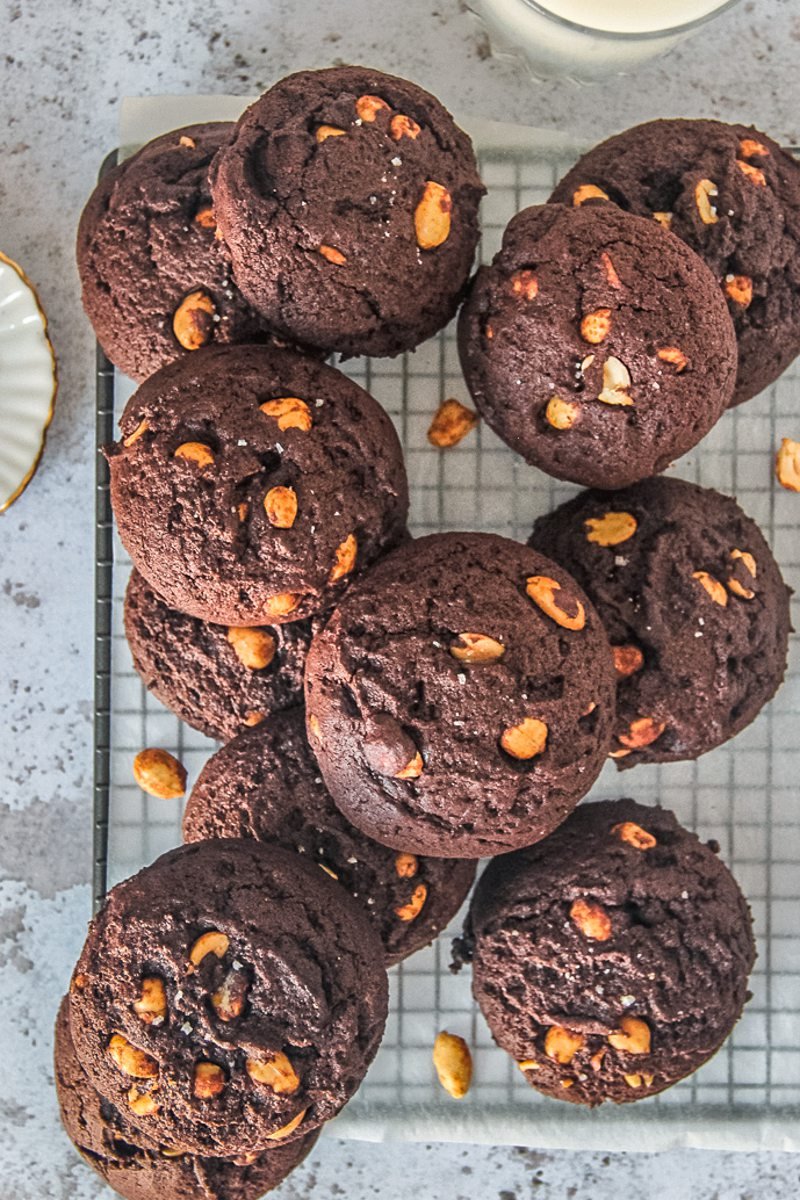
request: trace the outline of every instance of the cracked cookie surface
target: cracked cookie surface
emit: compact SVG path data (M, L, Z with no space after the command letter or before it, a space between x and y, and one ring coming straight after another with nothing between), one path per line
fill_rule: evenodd
M525 209L510 221L492 265L479 269L459 319L459 347L465 378L478 409L495 432L525 459L555 477L597 487L620 487L657 473L699 442L724 411L733 390L736 367L736 341L725 301L710 271L680 240L654 223L605 204L571 208L553 205Z
M732 498L679 479L652 479L616 492L586 491L536 522L530 544L568 569L590 597L607 629L617 664L617 716L613 754L621 769L638 763L693 759L739 733L778 690L786 667L790 624L789 593L763 534Z
M194 728L215 739L226 741L272 714L303 704L303 672L308 648L316 622L312 619L240 631L196 619L166 605L134 570L126 590L124 612L126 636L136 670L153 695Z
M303 1137L338 1112L358 1087L382 1037L387 1008L387 983L381 943L357 903L322 872L299 856L254 840L215 840L177 848L113 889L91 927L72 980L70 995L71 1028L78 1056L94 1086L135 1125L143 1145L177 1145L196 1154L233 1158Z
M139 572L170 607L218 624L249 627L299 620L330 609L351 578L404 536L409 497L400 444L390 419L371 396L336 370L291 351L265 346L229 346L205 349L156 373L131 397L120 421L122 439L108 448L111 497L121 538Z
M231 135L232 123L213 123L180 128L154 140L103 176L83 211L77 236L77 261L81 280L83 305L106 354L116 366L138 382L145 379L160 367L190 352L176 336L175 315L187 297L203 296L202 307L192 306L199 322L188 333L181 332L184 342L221 343L261 340L268 336L267 323L250 308L233 282L229 262L216 235L207 172L215 154Z
M277 1145L245 1162L240 1163L186 1153L173 1146L165 1146L161 1149L145 1149L136 1142L138 1132L117 1108L98 1093L79 1061L72 1038L67 997L60 1006L55 1027L54 1060L56 1089L62 1121L69 1137L80 1154L117 1193L129 1200L254 1200L278 1186L312 1149L319 1135L317 1130L285 1146Z
M397 850L438 856L475 858L534 842L554 828L590 788L607 753L614 712L613 668L605 632L585 595L561 568L520 544L490 534L450 533L427 536L392 553L352 590L311 645L306 670L307 729L326 784L338 807L357 828Z
M592 1106L607 1100L623 1103L653 1095L694 1071L716 1052L735 1024L749 995L746 984L756 956L749 909L734 878L716 855L716 844L705 844L681 826L670 811L623 800L583 804L544 842L492 861L476 887L462 948L472 957L473 993L497 1043L516 1060L530 1085L551 1097Z
M213 168L212 185L216 213L240 289L275 328L287 336L324 349L349 354L392 355L411 348L440 329L453 316L470 271L479 235L477 213L483 191L470 141L435 97L408 81L363 67L348 66L294 74L279 82L246 111Z
M648 122L612 137L585 154L555 189L551 201L572 205L580 188L595 188L624 210L663 222L705 260L725 296L738 339L738 375L731 403L737 404L751 397L775 380L800 351L800 164L771 138L751 127L706 120L667 119Z
M216 837L254 837L303 854L335 878L363 907L384 943L387 966L397 962L430 943L457 913L475 877L474 862L426 857L390 850L353 827L336 807L326 789L306 739L304 709L295 709L269 719L257 728L244 732L208 760L195 784L184 815L183 828L186 842Z

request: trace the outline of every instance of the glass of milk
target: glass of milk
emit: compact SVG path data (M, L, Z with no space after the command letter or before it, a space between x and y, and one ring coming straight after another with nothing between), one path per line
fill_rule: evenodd
M468 6L485 23L494 51L520 56L527 62L533 74L542 79L567 77L582 82L590 82L628 71L647 59L663 53L707 21L737 4L740 0L468 0Z

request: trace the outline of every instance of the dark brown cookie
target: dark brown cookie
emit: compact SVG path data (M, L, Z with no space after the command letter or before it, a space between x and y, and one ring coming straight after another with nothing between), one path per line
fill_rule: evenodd
M249 307L232 280L229 263L220 241L215 238L215 220L211 206L208 170L212 158L229 137L233 127L229 122L184 127L159 137L106 174L98 184L82 213L77 240L77 262L81 279L83 305L105 352L114 364L137 381L144 380L160 367L204 344L250 341L267 336L266 322Z
M535 842L557 826L593 784L607 754L614 717L614 672L605 631L587 598L564 570L520 544L493 535L450 533L425 537L393 553L355 586L311 645L306 670L307 728L326 786L347 819L370 836L401 851L447 857L478 857Z
M761 532L731 498L679 479L652 479L615 493L585 492L537 521L529 544L570 570L594 603L612 642L618 676L616 742L612 754L621 768L649 762L693 759L732 737L749 724L780 686L786 667L790 625L789 592Z
M337 809L326 790L306 738L304 710L293 709L239 735L207 761L194 787L184 814L183 828L185 841L222 837L254 837L304 854L336 879L364 908L384 943L387 966L396 963L432 941L458 912L475 877L474 861L423 857L389 849L356 830Z
M477 407L498 435L530 462L558 478L601 488L620 487L657 473L698 443L714 424L730 400L736 373L736 340L725 302L709 269L681 241L654 223L605 205L570 208L552 205L526 209L511 220L492 265L479 270L459 321L459 347L466 380Z
M551 1097L594 1106L608 1099L621 1104L658 1093L697 1069L716 1052L735 1024L749 995L746 984L756 956L749 909L733 877L711 848L679 825L672 812L623 800L584 804L551 836L533 847L493 860L479 882L473 900L465 945L473 954L473 991L497 1043L516 1059L530 1085Z
M120 420L122 439L108 449L112 502L120 536L138 571L170 607L217 624L251 626L294 621L326 611L334 604L352 576L404 536L409 497L400 444L389 417L363 389L332 368L288 350L264 346L211 347L157 372L132 396Z
M559 184L551 199L562 204L603 201L603 195L625 210L662 222L704 259L725 295L736 330L739 353L737 384L731 403L737 404L751 397L775 380L800 351L800 164L771 139L752 127L709 121L672 119L647 122L611 138L587 153Z
M470 270L478 237L478 206L483 191L470 141L435 97L408 81L361 66L299 72L280 81L246 111L213 169L212 184L216 214L241 290L275 328L293 339L345 354L392 355L413 347L445 325L454 314Z
M320 870L297 855L255 840L219 840L180 847L114 888L92 924L71 984L70 1022L77 1053L94 1087L125 1115L143 1146L177 1145L195 1154L234 1158L265 1150L271 1142L302 1138L334 1115L354 1093L378 1047L387 1012L387 984L382 945L358 904Z
M54 1058L55 1080L61 1116L66 1132L82 1157L120 1195L131 1200L254 1200L278 1186L309 1153L318 1139L319 1129L287 1145L279 1144L238 1164L224 1159L203 1157L183 1152L176 1146L166 1146L159 1150L142 1148L137 1142L137 1132L117 1108L99 1095L78 1060L71 1034L69 1018L69 1001L66 997L60 1006L55 1028Z
M134 666L151 693L188 724L213 738L226 742L247 727L255 725L272 714L303 704L303 674L306 657L316 620L308 620L266 627L228 627L205 622L168 607L136 571L131 574L125 595L124 624Z

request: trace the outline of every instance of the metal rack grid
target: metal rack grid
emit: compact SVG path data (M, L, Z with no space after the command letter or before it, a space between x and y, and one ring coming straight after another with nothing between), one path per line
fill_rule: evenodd
M610 762L590 794L591 799L629 794L646 803L662 803L704 838L715 838L751 903L760 953L751 982L753 997L725 1047L692 1078L635 1107L590 1113L545 1099L530 1089L510 1059L496 1047L471 998L468 970L455 977L449 971L450 937L460 930L461 916L435 944L391 971L390 1017L380 1052L360 1091L336 1122L336 1133L371 1138L440 1139L632 1148L678 1145L796 1148L800 1103L800 818L797 783L800 773L800 653L793 637L788 678L775 700L736 740L692 762L638 767L620 781ZM482 424L456 448L440 452L425 437L432 413L448 395L467 399L452 326L414 353L395 360L358 360L342 367L381 402L393 418L404 446L412 498L411 527L414 533L463 528L492 531L525 540L537 516L577 491L530 468ZM147 797L132 782L131 759L143 745L163 745L184 761L191 785L215 744L183 724L148 694L133 671L122 628L122 600L129 570L127 555L112 532L104 466L98 482L97 894L102 897L105 873L105 807L108 799L108 884L117 882L180 841L179 808ZM761 396L724 417L702 444L678 463L673 474L736 495L745 511L760 524L790 585L800 591L800 499L782 490L772 478L773 453L782 435L796 434L800 369L793 369ZM533 130L529 144L513 149L482 145L482 173L489 190L483 206L483 259L493 256L507 220L524 205L543 202L575 157L538 144ZM474 1051L474 1084L466 1100L455 1106L434 1083L429 1054L435 1033L443 1027L463 1035ZM105 441L132 388L101 359L98 380L98 434Z

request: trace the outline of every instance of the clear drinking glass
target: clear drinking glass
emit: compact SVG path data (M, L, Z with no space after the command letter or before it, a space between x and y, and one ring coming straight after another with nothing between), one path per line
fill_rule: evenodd
M665 52L708 21L734 6L740 0L468 0L468 6L484 24L495 51L522 57L537 78L571 78L579 82L592 82L631 70L640 63Z

